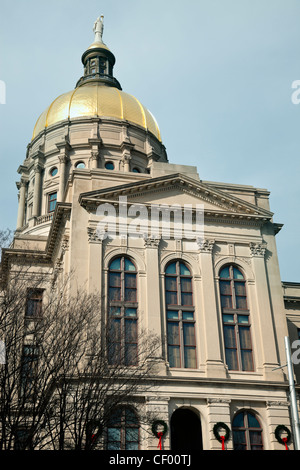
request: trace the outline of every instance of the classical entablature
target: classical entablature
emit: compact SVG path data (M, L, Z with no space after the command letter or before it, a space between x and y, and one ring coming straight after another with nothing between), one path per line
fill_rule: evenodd
M126 199L128 205L137 204L142 204L147 207L155 204L172 206L175 202L182 205L189 204L196 209L196 205L203 205L204 215L207 221L212 220L219 219L224 222L249 221L262 224L272 219L273 213L269 211L224 192L221 190L212 188L209 184L199 181L182 174L178 173L145 180L79 194L79 201L80 205L90 212L94 212L99 205L105 203L110 203L114 205L118 205L120 196Z

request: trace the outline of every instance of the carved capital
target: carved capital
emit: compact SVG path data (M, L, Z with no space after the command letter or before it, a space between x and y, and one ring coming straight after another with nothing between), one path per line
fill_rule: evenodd
M200 252L205 252L212 253L215 244L215 240L213 239L209 239L199 238L198 237L197 242L199 249Z
M103 239L105 238L105 234L104 233L100 233L97 229L97 227L88 227L87 229L88 239L89 243L102 243Z
M255 256L260 257L264 257L266 250L266 246L267 246L266 242L260 243L255 243L251 242L249 245L252 258L253 257Z
M160 239L159 237L153 236L144 235L144 243L145 247L150 248L157 248L159 247Z

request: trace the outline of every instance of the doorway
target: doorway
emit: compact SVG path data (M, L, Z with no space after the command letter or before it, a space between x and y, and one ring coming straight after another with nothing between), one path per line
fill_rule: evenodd
M185 408L178 408L172 415L170 424L171 432L171 451L184 451L203 450L202 440L202 436L201 423L199 418L196 413L189 409Z

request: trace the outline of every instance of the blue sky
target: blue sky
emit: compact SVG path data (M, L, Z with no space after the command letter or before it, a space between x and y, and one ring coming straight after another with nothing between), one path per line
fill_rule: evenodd
M116 56L115 75L125 91L134 95L153 113L159 124L170 162L197 165L200 179L250 185L267 189L271 192L270 201L275 221L285 225L277 237L277 242L282 280L299 281L300 254L297 246L299 237L300 167L300 106L292 103L292 82L300 79L300 2L296 0L155 0L148 2L141 0L89 0L13 1L1 0L0 35L0 79L6 83L6 105L0 104L0 228L15 228L17 213L17 168L23 162L36 120L42 111L60 94L73 89L82 72L81 55L93 40L92 25L97 16L104 14L105 22L103 39Z

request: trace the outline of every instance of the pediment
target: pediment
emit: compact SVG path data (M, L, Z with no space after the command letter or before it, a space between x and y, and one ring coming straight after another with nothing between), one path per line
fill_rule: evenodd
M80 204L88 210L92 212L100 203L110 202L113 204L119 203L120 197L126 197L127 204L143 204L147 206L156 205L164 205L171 206L174 204L178 204L182 206L189 203L194 209L198 205L203 205L205 216L219 217L242 218L268 221L273 216L272 212L268 211L218 189L213 188L206 183L192 179L185 175L179 174L169 175L126 184L85 193L82 193L79 198Z

